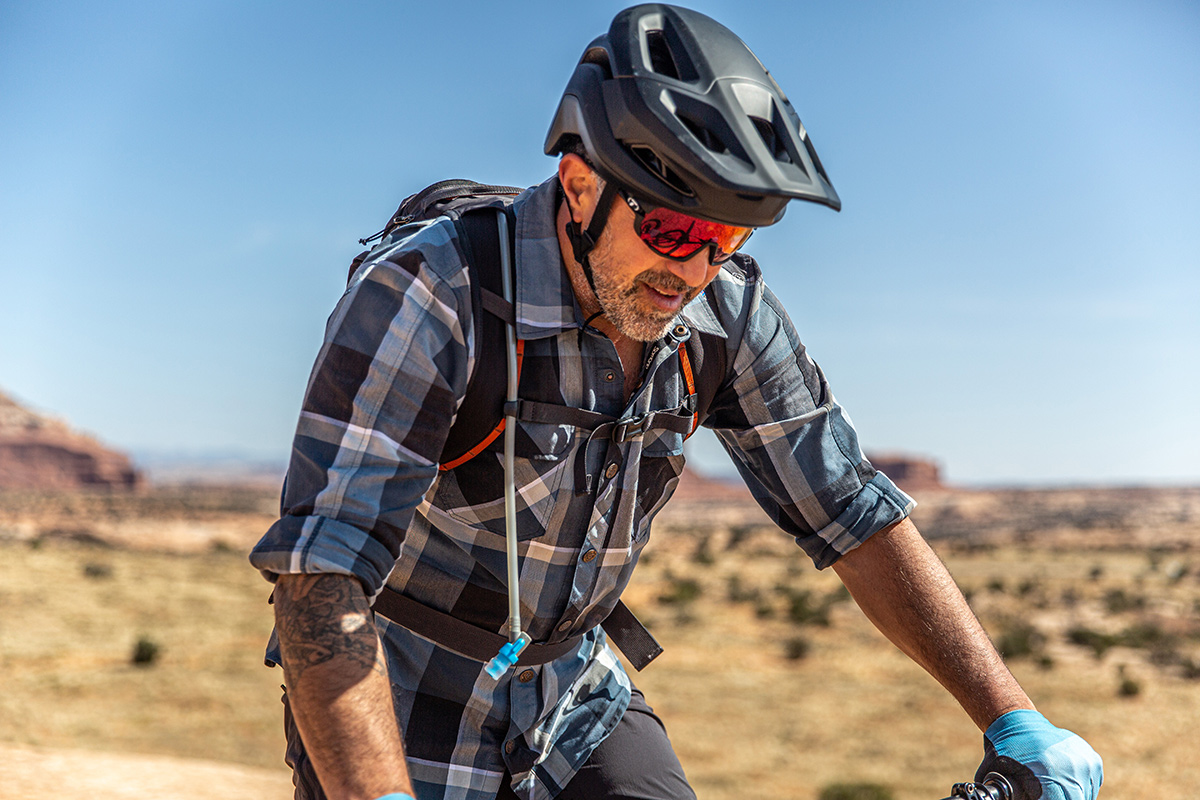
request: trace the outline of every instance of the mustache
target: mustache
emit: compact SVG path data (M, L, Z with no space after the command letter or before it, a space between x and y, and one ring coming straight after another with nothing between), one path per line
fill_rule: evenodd
M645 270L634 278L634 284L641 282L661 292L669 294L680 294L689 295L694 293L694 288L678 277L669 273L665 274L654 270Z

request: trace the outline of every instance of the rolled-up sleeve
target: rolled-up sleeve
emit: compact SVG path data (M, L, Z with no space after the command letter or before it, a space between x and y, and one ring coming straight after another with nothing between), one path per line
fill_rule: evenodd
M759 280L747 283L745 303L738 313L737 333L730 337L730 377L715 398L705 425L715 430L756 500L776 524L793 536L819 569L827 567L875 533L910 514L916 502L875 469L862 454L853 425L832 394L821 370L810 357L777 299Z
M286 573L342 573L360 578L369 596L377 594L393 567L415 509L437 476L437 462L470 373L470 289L450 234L450 221L420 226L361 269L329 319L324 340L308 384L293 444L279 519L253 549L250 560L269 580Z

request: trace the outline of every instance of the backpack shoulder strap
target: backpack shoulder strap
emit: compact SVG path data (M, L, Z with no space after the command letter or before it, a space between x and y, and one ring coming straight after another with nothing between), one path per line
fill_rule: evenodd
M439 470L453 469L478 454L495 439L503 428L503 410L507 386L506 371L499 366L506 363L505 326L515 322L515 308L502 297L501 257L495 206L454 211L447 214L454 222L470 276L476 347L475 365L455 421L448 434L439 463ZM510 230L516 231L515 214L510 204L504 207ZM518 372L522 361L524 342L518 340ZM510 247L515 250L515 236L510 236ZM510 261L515 265L515 251Z
M704 422L714 399L725 379L727 365L726 342L721 336L694 330L691 336L680 345L679 354L687 387L693 398L693 425L689 436Z

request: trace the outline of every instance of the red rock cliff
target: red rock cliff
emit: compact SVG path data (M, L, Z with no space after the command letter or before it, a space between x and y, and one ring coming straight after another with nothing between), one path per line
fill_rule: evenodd
M21 406L0 392L0 489L48 489L57 490L90 488L133 489L141 483L141 477L124 454L108 449L92 437L73 431L63 422L41 416Z

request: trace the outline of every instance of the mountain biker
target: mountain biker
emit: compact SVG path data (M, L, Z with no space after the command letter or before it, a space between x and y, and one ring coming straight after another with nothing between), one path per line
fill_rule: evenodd
M650 522L678 483L687 428L650 426L608 439L562 421L523 419L517 432L516 485L522 612L534 643L567 650L543 663L521 663L495 681L460 638L505 626L503 470L493 448L449 470L438 470L443 446L474 369L504 369L473 363L480 347L464 244L448 217L401 226L362 264L330 319L301 409L279 518L254 549L250 561L274 583L276 626L267 660L285 669L285 725L298 798L694 798L661 724L619 664L599 623L612 612L649 536ZM691 376L677 352L694 335L720 350L720 386L695 419L716 431L760 504L820 568L832 566L874 625L948 689L987 736L984 769L1004 772L1036 797L1094 798L1101 782L1100 759L1080 737L1048 724L1010 674L943 567L907 517L915 503L863 457L853 429L752 259L738 251L754 229L777 222L791 198L840 208L840 201L788 99L739 37L703 14L650 3L622 11L586 50L566 89L545 143L546 154L560 156L556 175L515 200L516 334L523 342L521 398L631 420L670 410L688 418ZM436 622L419 633L369 610L386 585Z

